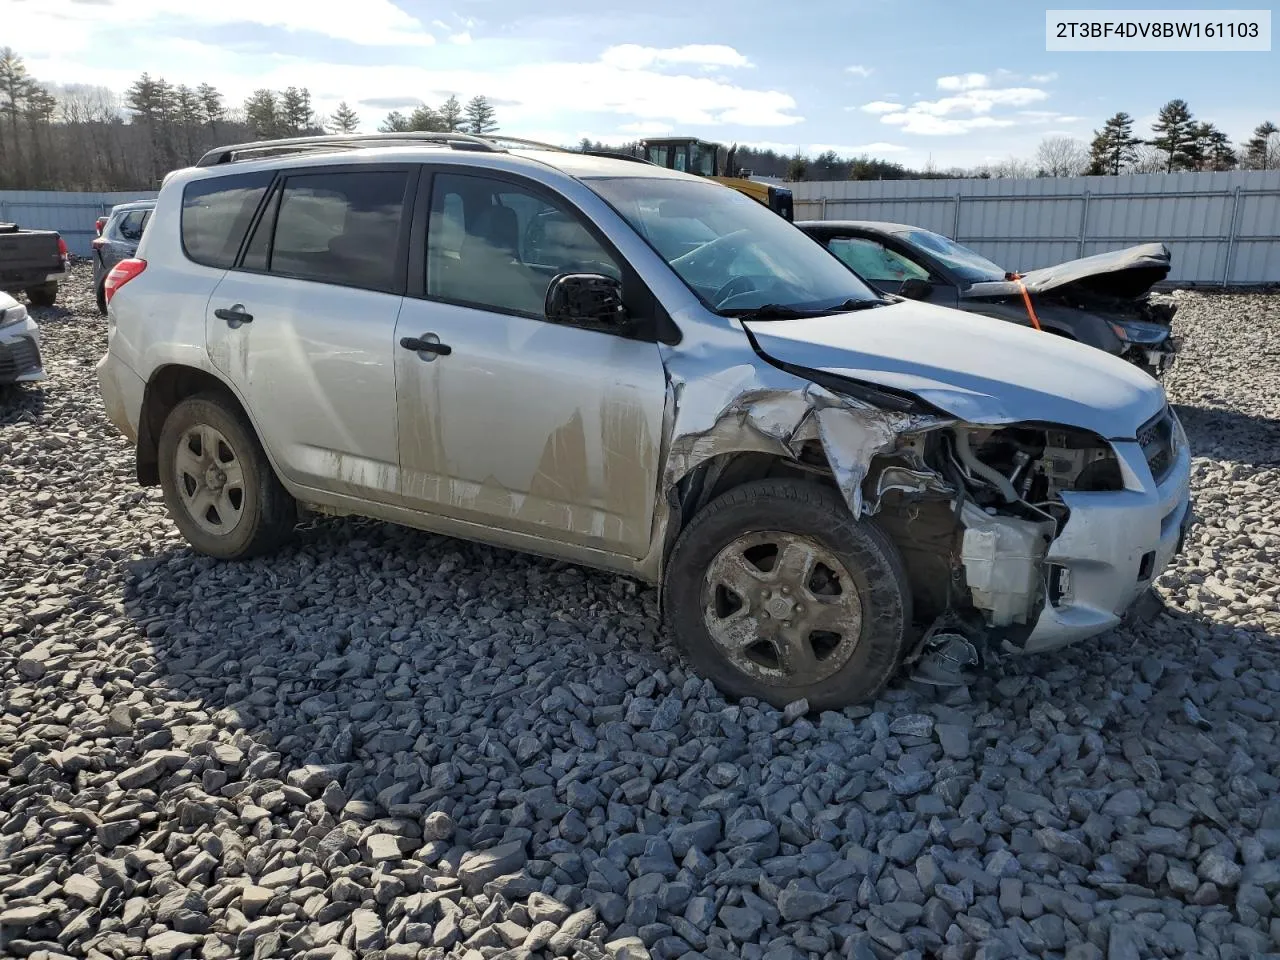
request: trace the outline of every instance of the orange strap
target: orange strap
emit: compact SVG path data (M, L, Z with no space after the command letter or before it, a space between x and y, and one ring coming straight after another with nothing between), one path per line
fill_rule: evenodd
M1023 300L1033 328L1038 331L1043 331L1037 316L1028 292L1023 283L1021 276L1015 274L1013 278L1017 283L1022 295Z

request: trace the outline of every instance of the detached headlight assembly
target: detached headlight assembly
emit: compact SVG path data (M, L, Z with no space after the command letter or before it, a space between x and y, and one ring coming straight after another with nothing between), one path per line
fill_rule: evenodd
M1112 321L1108 324L1118 338L1127 343L1144 346L1154 346L1162 343L1170 337L1170 327L1161 324L1139 321Z

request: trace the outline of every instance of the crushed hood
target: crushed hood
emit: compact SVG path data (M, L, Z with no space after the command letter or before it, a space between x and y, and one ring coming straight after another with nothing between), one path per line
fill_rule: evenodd
M1171 253L1163 243L1148 243L1066 262L1053 266L1030 271L1022 275L1022 282L1030 293L1037 293L1074 288L1082 292L1122 298L1135 298L1144 294L1155 284L1165 279L1171 268ZM1016 281L995 281L976 283L960 293L963 299L1020 295Z
M760 352L774 361L911 393L937 408L970 423L994 425L1025 421L1040 421L1087 429L1109 439L1133 439L1139 426L1158 413L1167 400L1160 384L1130 363L1083 344L1002 321L914 301L905 301L870 310L812 318L745 322Z

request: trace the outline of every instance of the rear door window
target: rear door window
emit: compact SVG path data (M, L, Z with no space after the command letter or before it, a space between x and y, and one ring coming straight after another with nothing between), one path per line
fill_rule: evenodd
M234 263L245 233L262 198L274 175L270 170L197 180L184 187L181 220L181 237L185 255L194 262L213 267L230 268Z
M274 236L267 268L269 272L298 278L394 293L402 283L401 251L408 173L403 170L371 170L354 172L315 173L291 176L286 180L275 218ZM256 237L250 253L258 246Z
M137 210L126 213L120 220L117 230L120 237L125 240L132 241L140 241L146 220L146 211Z

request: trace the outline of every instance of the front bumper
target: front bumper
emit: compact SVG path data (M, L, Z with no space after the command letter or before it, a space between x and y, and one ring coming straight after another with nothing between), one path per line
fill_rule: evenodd
M1037 653L1061 647L1113 628L1179 552L1192 516L1190 497L1190 453L1180 427L1176 428L1179 439L1173 464L1158 484L1138 442L1113 442L1125 478L1126 490L1114 492L1078 492L1062 494L1071 514L1057 538L1051 544L1044 562L1045 596L1039 616L1020 652Z
M28 317L17 322L0 327L0 384L38 382L47 379L41 354L38 327L35 321Z

